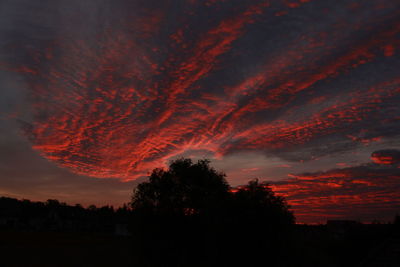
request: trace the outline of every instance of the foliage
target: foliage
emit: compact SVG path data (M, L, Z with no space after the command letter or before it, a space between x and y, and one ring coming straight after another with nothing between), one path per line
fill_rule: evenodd
M131 207L133 211L132 232L138 242L136 249L138 265L148 264L148 266L207 266L211 264L215 266L235 265L240 263L244 266L255 263L267 249L270 253L270 261L279 260L281 248L285 245L286 236L294 222L294 218L284 198L275 195L268 184L254 180L236 190L230 187L225 179L226 175L211 168L208 160L199 160L196 164L189 159L179 159L172 162L167 170L157 169L152 172L148 181L139 184L133 193ZM245 255L249 253L259 255L250 259Z
M228 197L229 191L229 186L225 179L225 174L221 173L210 167L208 160L201 160L194 164L190 159L180 159L171 163L169 170L155 169L150 176L148 182L144 182L138 185L133 195L131 205L134 210L138 210L160 215L197 215L205 213L209 211Z
M255 223L259 222L272 224L274 227L278 227L279 225L292 224L294 223L294 216L289 210L289 206L284 198L280 196L276 196L268 183L260 183L257 178L249 182L245 187L240 187L233 197L234 199L234 206L235 212L246 219L251 220Z
M114 233L115 229L114 225L120 223L125 223L129 220L130 212L126 206L114 210L114 208L109 206L97 207L92 205L85 209L80 205L71 206L56 200L50 199L45 202L34 202L26 199L22 200L4 197L0 197L0 230L17 230L40 231L73 232L93 232Z

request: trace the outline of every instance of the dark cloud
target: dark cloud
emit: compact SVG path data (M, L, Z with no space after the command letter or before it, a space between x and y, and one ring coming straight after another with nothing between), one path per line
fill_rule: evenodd
M400 164L400 150L388 149L384 150L382 150L376 151L371 154L371 158L374 162L378 164L391 165Z

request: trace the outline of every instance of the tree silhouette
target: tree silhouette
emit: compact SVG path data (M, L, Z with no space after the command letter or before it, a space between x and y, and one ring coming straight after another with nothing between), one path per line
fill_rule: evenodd
M254 179L247 184L246 186L240 187L236 193L234 193L234 212L246 220L252 221L252 223L263 223L265 228L266 224L275 227L281 227L289 224L293 224L295 219L292 212L289 211L289 207L284 198L280 196L276 196L268 183L260 183L258 179Z
M288 229L294 222L294 217L284 199L274 194L268 184L254 180L236 190L232 189L225 179L226 175L211 168L208 160L200 160L195 163L189 159L179 159L172 162L167 170L161 169L155 169L151 174L148 181L138 185L132 196L131 207L133 211L132 232L137 242L136 248L138 264L145 264L149 266L221 266L255 263L261 257L265 257L265 250L270 252L270 260L280 260L276 257L284 244L284 236ZM249 253L258 255L249 258ZM242 259L239 255L245 255Z
M155 215L200 215L208 212L216 207L220 203L229 197L229 186L225 179L225 174L218 172L210 166L208 160L200 160L194 164L191 159L178 159L171 163L168 170L159 169L155 169L149 177L149 182L144 182L138 185L133 194L131 205L134 210L148 212Z

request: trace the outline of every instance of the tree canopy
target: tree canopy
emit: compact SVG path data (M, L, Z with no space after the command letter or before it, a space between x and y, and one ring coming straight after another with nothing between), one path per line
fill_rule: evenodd
M149 177L148 181L139 184L134 191L131 202L133 213L133 234L138 242L136 249L142 257L142 262L147 264L152 261L151 266L208 266L211 262L220 266L231 266L240 262L244 264L257 260L257 256L250 259L244 256L240 260L239 255L254 254L262 255L264 250L270 250L270 258L278 256L272 251L284 251L277 249L283 246L282 241L288 227L294 223L294 217L283 197L276 196L268 184L253 180L246 185L234 189L227 183L225 174L212 168L209 160L201 160L194 162L190 159L181 158L171 162L168 169L155 169ZM230 258L235 254L238 258Z
M155 215L202 215L209 214L217 209L221 212L221 216L229 216L228 214L233 212L241 217L245 216L248 219L262 218L267 217L271 220L275 220L281 223L291 223L295 220L284 198L274 194L268 183L261 183L256 179L250 181L247 185L239 187L237 190L232 189L226 180L226 176L223 172L219 172L210 166L210 160L200 160L195 163L190 159L182 158L171 162L168 169L154 169L149 178L149 180L138 185L133 194L131 204L132 208L137 211L144 212Z
M255 224L256 222L267 223L274 226L285 225L294 223L294 217L292 213L289 209L289 206L284 198L275 194L268 183L260 183L258 179L250 180L247 185L239 188L233 196L234 200L234 207L235 213L249 220L253 220Z
M155 169L151 174L148 182L144 182L138 185L134 192L132 199L132 208L136 210L145 211L153 214L178 215L199 215L209 211L228 197L230 188L225 179L225 174L217 171L210 166L208 160L200 160L194 164L191 159L178 159L171 163L168 170L159 169Z

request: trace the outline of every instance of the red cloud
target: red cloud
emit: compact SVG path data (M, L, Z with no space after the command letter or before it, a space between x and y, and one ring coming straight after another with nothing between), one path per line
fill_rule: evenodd
M268 15L281 11L288 15L312 4L312 1L281 1L275 7L266 0L240 4L245 8L235 8L226 1L209 1L205 11L219 14L208 21L204 14L196 18L199 1L189 1L177 27L169 23L167 11L160 8L148 10L138 17L113 27L103 27L90 38L73 38L68 36L47 42L42 49L31 49L28 53L31 59L23 65L11 69L23 74L27 79L34 118L26 131L35 149L48 159L77 173L97 177L114 177L124 179L134 179L161 165L168 159L189 150L208 150L218 157L244 150L268 152L290 151L324 137L338 136L348 142L362 130L370 135L353 140L378 140L373 130L382 128L391 123L396 123L396 119L383 114L385 108L397 113L400 80L394 75L385 76L383 81L357 87L349 83L334 84L329 93L321 95L316 87L331 84L339 77L346 78L349 72L366 70L375 61L392 59L397 54L386 51L389 45L398 45L399 23L392 18L397 15L392 12L353 24L343 25L341 17L327 22L322 31L309 24L291 39L270 29L269 20L283 19ZM260 51L257 59L246 64L246 56L258 42L246 40L250 37L268 44L271 37L280 39L280 45L270 45L271 54L266 50ZM232 79L228 81L220 77L221 70L225 70ZM245 75L234 77L237 64ZM340 188L342 184L333 182L324 186ZM371 121L376 122L372 130L369 125ZM354 34L361 38L348 38Z
M370 164L368 165L339 169L323 172L295 175L289 180L273 183L272 187L278 194L282 194L287 198L293 209L299 222L315 223L319 222L323 222L327 219L336 218L347 218L358 219L366 221L379 220L391 221L400 208L400 170L394 167L382 168Z
M399 164L400 162L400 151L398 150L382 150L374 152L373 152L371 156L372 161L378 164L389 165Z

